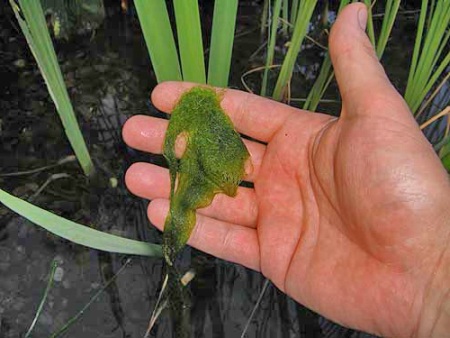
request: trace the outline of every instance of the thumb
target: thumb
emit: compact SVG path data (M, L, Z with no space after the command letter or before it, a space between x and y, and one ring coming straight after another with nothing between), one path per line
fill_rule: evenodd
M392 85L387 77L383 68L379 62L373 47L365 32L367 17L367 7L361 3L355 3L347 6L341 12L332 28L330 36L330 54L343 103L342 117L349 117L356 115L367 115L375 112L379 116L385 114L392 118L396 118L414 120L405 102Z

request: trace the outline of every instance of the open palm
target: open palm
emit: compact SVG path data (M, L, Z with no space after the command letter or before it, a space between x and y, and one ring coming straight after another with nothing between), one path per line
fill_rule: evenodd
M449 183L446 174L430 146L420 131L402 99L392 87L378 62L362 29L358 27L356 12L362 8L357 5L344 10L333 28L330 44L332 58L343 101L343 106L340 119L300 110L260 97L235 90L223 91L222 106L232 120L238 131L260 142L244 140L251 155L251 166L246 179L254 183L254 188L239 187L237 198L217 195L210 207L198 210L197 224L188 244L217 256L260 271L282 290L303 304L344 325L382 335L409 336L417 329L422 303L432 276L448 239L448 230L442 228L442 218L447 215ZM148 210L150 220L159 228L163 227L169 204L169 176L167 170L150 164L138 163L129 168L126 179L128 187L133 193L152 200ZM124 128L124 139L131 147L160 154L168 121L144 116L135 116L129 120ZM182 93L194 85L187 83L163 83L154 90L152 97L154 104L163 111L170 112Z

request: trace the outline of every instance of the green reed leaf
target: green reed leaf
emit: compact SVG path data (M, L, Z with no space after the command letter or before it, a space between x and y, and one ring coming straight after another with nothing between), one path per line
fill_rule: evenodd
M166 4L164 0L135 0L135 4L138 16L156 77L158 82L168 81L170 80L181 81L182 79L178 55L168 14Z
M45 16L40 1L26 0L19 0L19 2L9 0L20 27L35 58L41 73L44 79L52 99L55 105L67 137L83 170L86 175L92 175L94 172L94 167L75 115L64 81L47 27Z
M238 0L215 0L210 51L209 57L208 76L208 84L219 87L227 87L230 70L234 38L235 27L238 4Z
M376 47L376 52L379 59L381 59L383 54L392 30L398 11L400 4L400 0L387 0L386 5L385 12L382 24L382 27L379 35L378 40Z
M173 1L175 12L178 40L182 69L183 80L204 84L206 83L205 67L203 46L198 4L198 0L175 0Z
M304 0L300 2L296 24L291 42L286 56L283 63L273 94L273 98L278 101L282 100L285 90L294 70L294 66L301 48L303 40L307 33L308 27L315 7L317 3L317 0Z
M33 223L49 231L58 236L66 239L75 243L99 250L111 252L137 255L158 257L162 257L160 245L151 244L117 236L90 228L66 219L29 203L6 192L0 189L0 202L13 211L24 217Z
M275 52L276 40L280 14L282 2L282 0L276 0L273 6L272 15L270 16L270 20L271 24L268 30L268 37L269 41L268 44L266 61L263 78L261 86L261 91L260 96L266 96L268 81L268 75L271 65L272 67Z
M427 0L423 0L420 14L413 55L410 68L407 85L404 97L410 108L415 115L427 95L450 63L450 53L447 48L450 35L450 1L443 0L434 2L434 0L429 7ZM425 22L427 23L425 30Z
M332 65L330 56L328 51L327 51L319 73L313 86L309 93L307 98L303 106L303 109L308 110L315 111L320 101L323 97L326 90L334 77L334 73L332 69ZM341 0L339 8L338 13L351 1L349 0Z

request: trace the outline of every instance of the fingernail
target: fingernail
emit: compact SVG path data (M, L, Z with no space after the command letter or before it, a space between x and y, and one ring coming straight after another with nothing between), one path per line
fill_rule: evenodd
M367 8L363 8L365 9L360 9L358 12L358 20L360 28L365 31L367 23L367 19L368 15L367 12Z

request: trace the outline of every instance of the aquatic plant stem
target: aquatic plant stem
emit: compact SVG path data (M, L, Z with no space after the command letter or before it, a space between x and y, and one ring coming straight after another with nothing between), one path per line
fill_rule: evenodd
M14 172L4 173L0 174L0 177L13 177L18 176L29 175L55 168L62 165L76 161L76 156L72 155L70 155L63 158L57 162L57 163L37 168L28 170Z
M36 190L36 192L31 195L28 199L29 202L33 202L46 188L49 184L56 180L62 179L65 178L70 178L70 175L69 175L65 173L56 173L56 174L49 175L51 176Z
M47 297L53 284L55 272L57 267L57 261L54 260L51 265L51 268L47 285L40 303L36 312L36 314L26 334L25 333L25 338L29 338L37 322L45 304Z
M146 332L144 338L148 338L154 325L156 321L168 304L168 297L165 293L167 288L168 278L168 274L166 274L164 278L163 283L152 313L151 317L149 321L148 327ZM193 279L196 273L193 269L189 269L180 280L183 287L187 286Z
M128 258L126 261L113 277L106 283L104 285L101 289L98 290L86 305L59 330L51 335L50 338L55 338L62 334L70 328L86 311L99 297L117 278L125 269L131 261L131 258Z
M163 283L153 310L144 338L148 338L153 327L156 322L157 319L165 308L167 307L168 302L167 298L163 300L164 291L166 290L168 279L168 275L167 273L164 277Z

